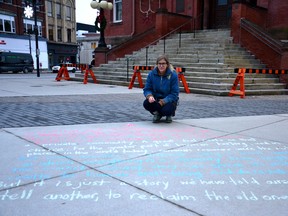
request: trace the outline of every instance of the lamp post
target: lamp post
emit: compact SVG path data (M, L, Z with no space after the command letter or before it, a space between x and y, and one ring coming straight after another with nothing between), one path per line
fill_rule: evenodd
M81 54L83 43L81 42L79 42L77 43L78 47L78 64L79 62L78 66L80 69L81 59Z
M31 4L32 2L32 8L29 6L27 6L25 8L24 12L25 16L26 17L30 19L33 15L34 13L34 29L33 33L35 34L36 50L35 49L36 55L36 59L37 73L37 77L40 77L39 64L39 57L40 53L38 41L38 32L37 17L37 13L36 15L37 9L36 0L27 0L26 3L26 5L28 5L30 1ZM31 53L31 44L30 32L29 34L29 43L30 55Z
M36 0L33 0L33 9L35 14L34 17L34 29L35 35L36 51L36 61L37 73L37 77L40 77L39 62L39 57L40 53L38 41L38 29L37 20L36 9L37 11L36 4Z
M93 0L90 4L90 6L94 9L100 10L100 12L98 16L96 17L95 24L96 31L99 31L100 33L100 37L98 43L98 47L107 47L105 40L104 31L106 27L107 23L104 13L104 9L112 10L113 6L113 4L104 0Z

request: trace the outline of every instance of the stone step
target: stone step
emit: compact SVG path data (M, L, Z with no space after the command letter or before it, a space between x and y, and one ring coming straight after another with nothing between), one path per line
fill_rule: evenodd
M186 68L185 77L191 93L196 93L227 96L235 80L237 73L234 73L234 68L265 68L265 66L248 51L237 44L233 44L233 39L230 35L230 30L202 30L195 33L181 33L181 47L179 47L180 36L175 34L165 39L165 51L174 67L182 67ZM147 65L151 66L155 64L157 57L164 52L164 40L160 40L158 43L148 48L144 48L105 64L92 68L99 84L100 83L114 85L129 86L131 78L133 74L133 65ZM279 83L279 77L269 74L246 74L245 76L245 89L246 95L284 94L288 92L283 84ZM75 80L81 81L85 80L83 74L75 74ZM141 72L144 84L149 71ZM184 93L184 87L180 81L180 91ZM136 78L134 85L135 88L140 86ZM91 78L87 82L92 82Z
M191 93L204 94L213 95L224 96L228 96L229 93L233 85L229 84L225 84L227 85L221 84L214 84L212 85L208 83L199 85L198 83L191 82L187 82L188 86L189 89ZM266 88L267 84L261 85L249 84L245 84L245 94L248 95L273 95L288 94L288 89L284 89L282 85L277 85L279 84L269 86L269 88ZM122 86L127 86L127 89L131 81L123 80L98 79L97 77L97 84L117 85ZM74 79L74 77L70 80L76 81L83 82L83 78L75 77ZM180 87L180 92L185 92L183 85L180 82L179 89ZM132 88L139 88L139 84L136 80ZM93 81L90 77L88 80L89 83L93 83ZM261 88L259 90L259 87L263 87ZM202 88L205 87L207 88Z
M228 84L232 86L234 82L237 75L238 74L226 73L208 73L202 74L204 73L190 72L186 72L184 76L188 84L189 83L198 83L202 85L204 83L224 84L224 85ZM279 83L279 78L272 74L256 74L247 74L245 78L245 85L248 84L258 85L259 84L276 84L282 88L283 84ZM118 80L128 82L130 82L131 78L132 78L133 72L121 72L123 73L114 72L108 73L110 72L104 72L102 73L94 73L96 77L97 80L103 80L107 79L107 77L112 80ZM141 75L144 85L148 74L148 72L146 73L141 73ZM84 74L75 74L75 77L80 79L84 79ZM137 79L136 82L138 82Z

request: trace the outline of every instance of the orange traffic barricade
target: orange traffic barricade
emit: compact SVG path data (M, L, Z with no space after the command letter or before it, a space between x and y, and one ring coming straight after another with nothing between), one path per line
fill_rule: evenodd
M97 83L96 77L95 77L94 73L91 68L92 66L89 65L89 67L87 64L84 76L84 80L83 83L86 84L87 84L88 80L88 78L89 74L92 78L95 84L96 83Z
M143 82L142 80L141 71L149 70L150 71L154 69L154 66L133 66L133 74L128 88L131 89L133 88L134 83L137 77L138 79L138 80L140 88L144 88ZM190 93L190 91L188 87L188 85L185 78L184 73L186 70L185 68L177 67L175 69L178 75L178 80L182 82L184 89L186 93Z
M58 81L62 80L60 79L70 80L69 71L68 73L67 67L64 63L59 70L58 72L55 80ZM63 76L65 77L62 77Z

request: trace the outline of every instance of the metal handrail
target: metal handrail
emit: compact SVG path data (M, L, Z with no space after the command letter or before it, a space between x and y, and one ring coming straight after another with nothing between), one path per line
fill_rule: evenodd
M163 36L159 37L158 39L147 45L143 48L146 48L146 67L148 64L148 50L149 46L150 46L157 43L159 41L171 35L180 30L179 39L179 47L181 47L181 29L186 25L192 22L193 22L193 26L192 31L194 34L193 36L195 39L196 35L196 30L195 25L196 27L196 21L204 14L201 14L196 17L192 17L187 21L180 26L175 29L174 29ZM107 57L110 53L115 51L115 50L119 49L132 41L134 41L156 28L154 27L153 27L131 39L125 42L118 45L106 53L106 63L108 58ZM126 58L127 74L127 82L129 78L129 64L131 59L132 61L132 58ZM165 52L165 41L164 39L164 54Z
M175 29L174 29L163 36L162 36L151 43L145 46L144 48L148 47L156 43L162 39L167 37L171 35L176 32L184 26L192 22L193 22L193 27L192 31L194 32L194 39L195 37L195 24L196 20L198 20L201 15L202 17L202 14L201 14L196 17L193 17L183 24ZM129 43L136 40L144 35L148 33L154 29L156 29L153 27L144 32L140 34L135 37L134 37L129 40L125 41L125 42L120 44L116 46L112 49L106 53L106 60L108 55L118 49L119 49ZM179 47L181 47L181 33L180 31L179 42ZM165 50L165 47L164 48Z
M204 14L201 14L196 17L193 17L183 24L175 29L174 29L163 36L162 36L156 40L149 44L145 47L146 49L146 65L147 67L148 57L148 49L151 45L155 44L161 40L164 39L164 54L165 52L166 45L165 41L166 37L170 36L179 30L180 30L179 39L179 49L181 46L181 29L186 25L192 22L193 22L193 27L192 32L194 33L193 38L197 37L196 36L195 32L196 32L195 26L196 24L196 20L197 20Z
M263 31L262 31L250 22L244 18L241 18L240 27L244 29L254 36L256 38L275 51L280 54L282 53L283 43L273 38L268 34ZM241 42L241 37L240 40Z
M122 47L131 42L136 40L144 35L145 35L154 30L155 28L153 27L149 29L144 32L143 32L128 40L114 47L109 51L108 50L107 55L112 52Z
M162 39L163 39L171 35L176 32L180 29L181 30L183 26L187 25L188 24L192 21L193 21L193 30L192 30L194 34L194 39L195 37L195 23L197 19L201 16L203 15L201 14L196 17L193 17L183 24L175 29L174 29L163 36L162 36L145 47L148 47L156 43Z

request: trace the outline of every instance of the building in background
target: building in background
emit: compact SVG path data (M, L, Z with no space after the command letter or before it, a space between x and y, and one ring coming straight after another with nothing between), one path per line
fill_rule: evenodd
M77 59L78 47L76 39L76 27L75 0L45 0L46 8L46 27L48 54L49 64L49 68L60 63L66 62L73 63L77 63Z
M231 36L233 36L233 42L240 44L249 50L268 67L273 68L288 68L288 47L287 43L288 37L288 19L286 14L288 9L288 1L278 0L164 0L141 0L137 1L133 0L107 0L114 5L112 10L103 10L104 15L102 20L98 19L98 24L103 24L105 35L105 42L112 45L112 50L98 47L95 50L95 66L115 60L142 48L146 47L173 32L197 32L197 30L210 29L231 29Z
M81 64L91 64L91 63L94 58L94 51L98 44L99 37L99 33L96 33L96 30L94 25L90 25L81 23L77 23L77 32L76 32L78 48L78 58L77 62Z
M31 9L33 9L32 2L31 0L0 0L0 50L3 51L9 52L31 53L34 61L34 68L36 68L36 45L35 40L36 38L34 33L35 27L35 21L34 17L35 13L33 10L33 16L28 16L31 15ZM48 60L47 47L46 30L45 11L45 7L44 0L36 0L36 10L38 33L39 55L39 63L40 69L48 68ZM24 11L28 5L30 9L26 13L27 16L25 16Z

